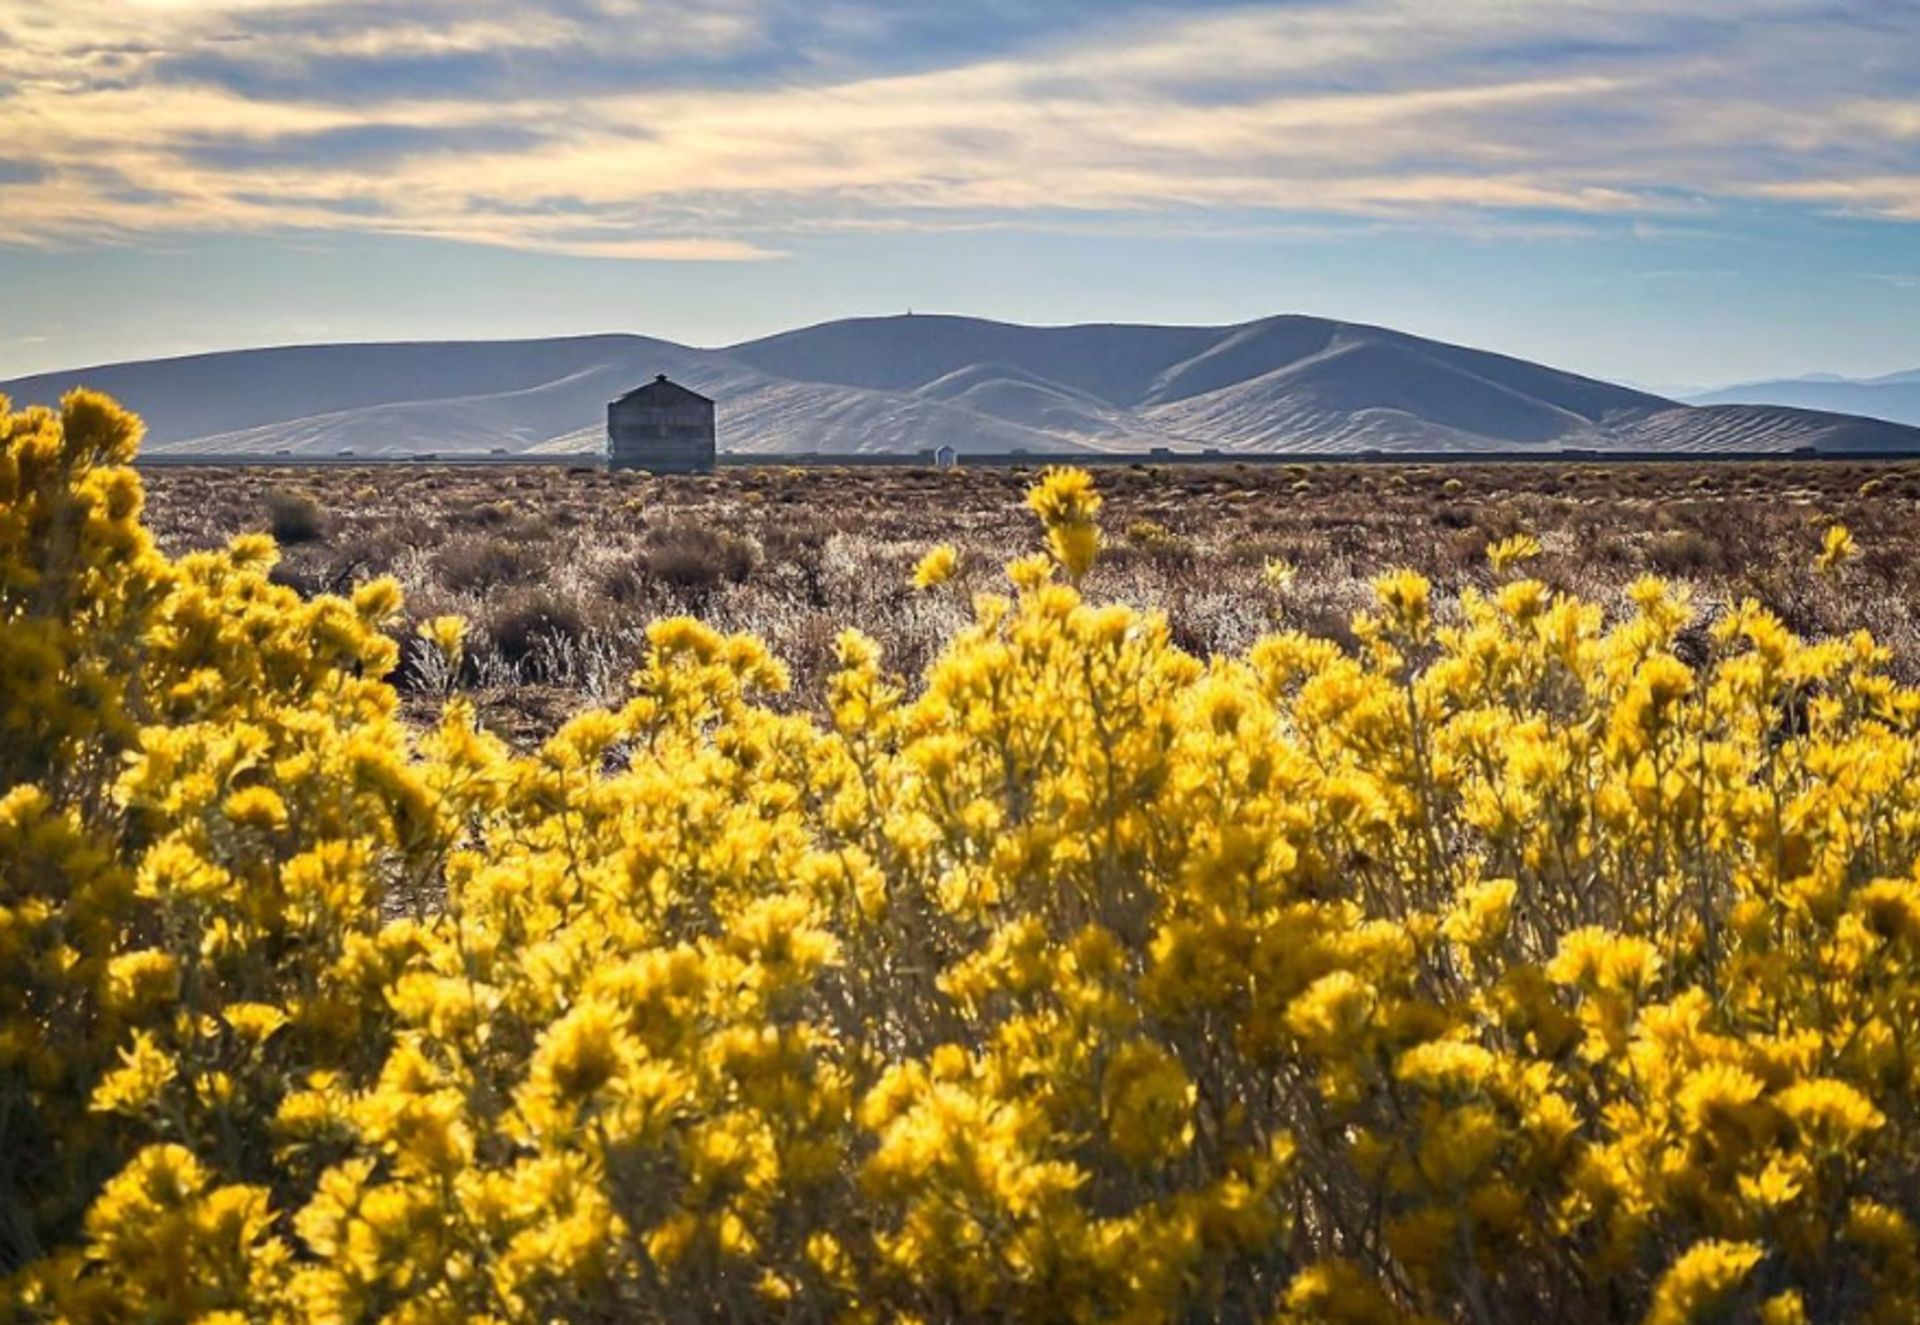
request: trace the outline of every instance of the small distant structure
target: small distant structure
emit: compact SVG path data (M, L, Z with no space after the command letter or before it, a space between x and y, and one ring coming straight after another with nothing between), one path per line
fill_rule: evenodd
M936 448L933 455L935 467L941 469L957 468L959 459L957 449L950 445L943 445Z
M712 473L717 460L715 402L658 374L654 381L631 391L607 405L608 466L613 469L643 469L655 473Z

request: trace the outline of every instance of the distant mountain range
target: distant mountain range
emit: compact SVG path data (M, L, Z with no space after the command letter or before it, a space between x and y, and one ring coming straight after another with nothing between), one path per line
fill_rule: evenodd
M1774 405L1846 413L1920 427L1920 369L1873 378L1853 379L1826 373L1791 379L1768 380L1731 386L1688 396L1689 402L1702 405L1737 404Z
M0 383L16 403L49 403L76 383L110 392L147 418L149 452L312 456L584 452L601 446L607 401L660 372L717 399L723 452L918 452L949 444L964 452L1218 450L1229 453L1388 452L1920 450L1920 430L1784 403L1690 405L1512 358L1364 325L1291 315L1226 327L1099 325L1041 328L938 315L843 320L721 349L700 349L629 334L526 341L326 345L228 352L72 370Z

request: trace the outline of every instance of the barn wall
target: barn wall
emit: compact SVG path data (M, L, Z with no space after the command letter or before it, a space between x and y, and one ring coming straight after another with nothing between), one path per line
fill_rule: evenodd
M714 468L716 455L716 432L714 412L710 406L677 405L665 407L640 405L621 406L617 403L608 409L609 462L613 468L641 468L656 472L709 472Z

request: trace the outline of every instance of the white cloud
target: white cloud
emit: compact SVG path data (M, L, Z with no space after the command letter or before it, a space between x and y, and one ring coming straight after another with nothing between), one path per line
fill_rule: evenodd
M918 51L913 73L859 72L802 52L755 75L754 58L777 59L775 0L570 0L539 7L481 0L341 9L282 0L0 0L0 152L54 172L37 184L0 189L0 242L47 243L164 233L299 228L372 230L611 257L750 261L779 253L779 235L821 229L1056 223L1051 217L1158 214L1168 226L1212 212L1426 219L1467 228L1515 223L1514 214L1648 217L1699 213L1720 199L1753 198L1920 220L1920 34L1875 25L1875 7L1814 0L1567 0L1519 5L1508 0L1320 0L1115 23L944 66ZM378 95L351 95L354 78L379 80Z
M1818 203L1845 210L1895 219L1920 221L1920 172L1903 175L1881 175L1808 180L1757 186L1755 192L1767 197L1792 201Z

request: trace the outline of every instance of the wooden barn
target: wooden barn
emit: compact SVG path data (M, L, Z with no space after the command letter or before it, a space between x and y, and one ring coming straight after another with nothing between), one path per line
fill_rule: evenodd
M614 469L642 469L656 473L712 473L716 459L715 402L658 374L653 382L631 391L608 405L607 425L609 466Z

